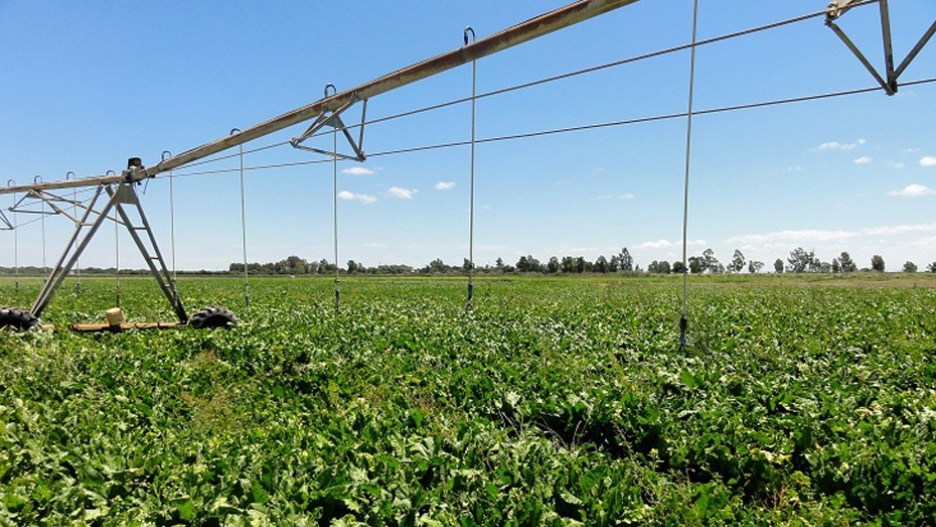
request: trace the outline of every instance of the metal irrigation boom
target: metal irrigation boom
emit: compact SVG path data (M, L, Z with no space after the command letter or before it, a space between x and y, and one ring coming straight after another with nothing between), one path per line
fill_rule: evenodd
M215 327L236 324L236 317L227 309L215 307L207 308L188 316L176 292L174 277L168 270L137 196L135 185L160 174L304 122L313 121L304 132L289 142L293 147L337 158L363 161L367 158L362 147L367 101L373 97L488 56L538 37L630 4L639 0L581 0L531 19L483 39L471 42L466 39L463 47L404 68L343 92L329 94L317 101L246 129L165 159L150 167L145 167L140 158L130 157L127 169L121 173L43 183L38 177L32 184L0 188L0 195L13 194L15 205L8 209L15 214L12 224L0 211L0 229L16 229L15 213L62 214L75 221L75 230L30 310L0 307L0 327L28 328L34 326L56 291L78 260L81 254L106 219L126 227L178 318L178 324L196 327ZM832 0L825 12L827 26L835 33L890 96L897 92L899 77L936 32L936 21L932 24L904 59L895 67L887 0ZM835 22L852 8L877 2L879 6L885 65L883 74L879 73L867 58ZM303 142L327 126L346 139L355 155L347 155L305 146ZM359 135L355 140L340 115L359 102L363 103ZM73 190L81 187L96 187L93 199L86 205L78 200ZM39 200L43 206L41 211L29 210L23 203L30 200ZM99 210L94 207L102 196L110 197ZM53 191L72 188L72 198Z
M339 116L357 102L365 102L370 98L435 75L632 3L639 0L580 0L449 52L404 68L346 91L337 93L254 126L163 160L151 167L145 167L139 157L129 158L127 169L120 174L97 176L0 188L0 195L21 193L45 203L64 203L84 210L82 218L72 218L76 225L73 235L29 311L12 308L0 308L0 328L7 326L24 329L34 326L50 300L103 222L108 219L126 227L181 323L200 327L223 326L236 323L232 313L222 308L209 308L198 312L190 320L176 292L174 280L168 271L133 185L162 173L306 121L314 120L305 132L291 141L292 146L326 155L362 161L366 158L361 145L363 138L363 115L359 137L356 142ZM304 141L326 126L339 130L351 146L355 155L349 156L304 146ZM51 191L97 186L94 197L88 206L55 194ZM100 210L94 209L97 199L106 193L110 198ZM65 213L63 208L57 206L50 214ZM20 201L10 210L18 211Z

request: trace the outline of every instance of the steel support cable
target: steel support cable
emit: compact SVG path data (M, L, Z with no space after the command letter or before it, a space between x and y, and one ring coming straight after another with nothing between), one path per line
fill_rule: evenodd
M15 205L17 202L16 197L16 193L13 193L12 196L14 207L10 207L13 214L14 249L14 289L17 294L19 292L18 269L18 214L15 209ZM8 186L15 186L15 180L9 179L7 183Z
M487 92L470 97L461 98L395 114L348 126L348 129L375 124L439 109L480 99L504 94L566 79L658 57L694 48L785 26L824 16L828 13L824 10L771 23L713 37L695 42L672 47L585 68ZM878 2L880 0L867 0L856 4L852 7L860 7ZM321 132L316 135L321 135L328 132Z
M698 17L698 0L694 0L692 27L692 44L690 62L687 109L686 116L687 121L686 132L683 205L682 238L682 256L683 270L681 313L679 325L680 330L679 343L684 348L686 344L686 334L688 326L687 309L688 287L687 244L689 192L692 136L692 128L696 50L695 42L697 37Z
M239 145L238 153L239 157L240 198L241 206L242 245L244 272L244 293L245 307L249 312L250 306L249 283L249 276L247 250L246 209L244 169L244 154L243 145ZM242 132L237 128L232 128L230 135Z
M826 16L827 10L807 14L698 41L694 44L690 43L605 63L496 90L427 106L374 119L358 124L347 126L349 130L369 125L376 124L469 102L473 100L496 96L611 68L659 57L689 49L777 28L811 19ZM182 166L189 168L233 158L239 154L234 153L193 162ZM244 151L245 155L289 144L288 140ZM860 7L879 2L879 0L867 0L856 4L851 7ZM309 137L311 138L325 135L331 132L323 131Z
M231 159L242 155L240 152L210 158L198 161L194 161L182 166L189 168L221 161ZM243 155L251 154L290 144L288 140L279 142L243 151Z
M339 254L338 206L338 193L337 176L338 172L337 165L338 161L337 148L337 143L339 119L331 123L333 130L333 148L331 157L333 172L333 229L335 272L334 286L335 304L336 314L340 308L340 277ZM333 95L337 93L336 87L329 83L325 88L324 92L325 98L329 97L329 88L331 88ZM332 117L336 117L333 113Z
M76 232L80 227L80 220L78 217L77 209L78 205L77 194L78 194L76 186L73 190L72 196L73 214ZM81 289L80 259L76 259L76 263L75 270L77 278L76 287L76 295L80 295ZM76 174L72 171L66 172L66 181L70 179L69 176L76 177Z
M473 256L475 197L475 165L476 143L476 99L477 61L473 60L471 64L471 95L470 122L470 177L469 200L469 255L468 284L466 309L471 310L473 306L474 274L474 261ZM464 31L464 45L469 45L468 33L471 33L472 41L476 40L475 33L471 27L467 27Z
M116 307L121 308L121 297L119 245L119 229L120 223L116 209L113 218L115 229L115 287ZM106 175L116 175L116 173L112 170L108 170ZM115 203L116 208L121 206L119 202Z
M174 197L173 170L168 171L169 187L169 197L170 219L170 245L172 272L173 290L175 290L175 284L177 280L176 263L175 229ZM167 158L167 154L171 158L171 152L167 150L163 150L161 157L163 160Z
M120 272L120 255L119 232L119 222L115 221L114 225L115 229L115 261L116 269L115 267L116 297L116 307L121 308L121 295Z
M40 214L41 226L42 258L42 271L44 275L46 271L46 241L45 218L45 200L43 199L40 204L41 210ZM39 175L34 176L34 183L38 184L43 182L43 178Z
M655 122L688 117L686 111L645 117L544 130L476 139L477 144L516 140L544 136ZM869 87L765 101L726 106L694 111L694 116L708 115L820 100L871 93L882 90L880 86ZM368 154L368 158L411 153L470 145L470 141L464 140L376 152ZM331 162L328 158L308 161L293 162L245 167L245 171L258 170L269 170ZM203 171L177 174L173 177L189 177L220 174L236 172L238 169L221 169L209 171ZM904 82L901 86L916 86L936 83L936 77Z
M333 212L334 242L335 276L334 284L335 300L335 305L336 313L340 308L340 284L339 249L338 226L338 209L337 164L338 160L337 156L332 156L333 180ZM333 131L333 152L337 153L337 126Z

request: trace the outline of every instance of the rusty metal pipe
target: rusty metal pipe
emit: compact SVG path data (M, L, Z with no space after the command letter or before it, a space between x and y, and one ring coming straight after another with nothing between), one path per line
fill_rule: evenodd
M333 111L357 99L364 100L468 63L541 36L632 3L639 0L582 0L526 21L463 47L396 71L372 81L284 114L235 134L195 148L166 160L135 175L135 179L150 177L192 162L314 118L326 112Z
M349 90L330 96L234 134L200 146L161 161L157 165L142 169L132 168L120 176L97 176L56 182L0 188L0 195L31 190L47 190L93 186L118 183L122 181L139 181L162 173L320 116L324 113L333 111L358 100L365 100L468 63L629 4L635 3L640 0L581 0L566 6L523 22L483 39L399 70Z

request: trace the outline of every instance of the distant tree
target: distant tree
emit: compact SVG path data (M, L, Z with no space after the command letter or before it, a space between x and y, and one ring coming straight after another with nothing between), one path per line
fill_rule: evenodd
M630 272L634 270L634 261L629 251L626 247L623 247L618 255L619 266L619 270L625 272Z
M610 269L608 260L601 254L596 260L594 264L594 272L601 273L607 273Z
M560 263L557 257L553 256L549 260L547 264L546 269L548 273L553 274L558 273L560 269Z
M834 273L840 273L841 271L841 264L839 259L838 258L834 258L831 263L831 272Z
M910 261L906 261L903 267L903 272L908 273L915 273L919 270L916 264Z
M778 274L782 274L784 271L784 264L782 259L778 258L779 259L776 259L773 265L774 267L774 272Z
M657 274L668 274L671 272L671 268L669 262L665 261L657 261L655 260L648 265L647 270L648 273Z
M358 272L360 268L362 272L365 268L363 266L359 266L354 260L349 260L347 263L347 270L348 274L352 274Z
M744 268L746 260L742 252L736 249L733 254L732 260L728 267L729 272L736 273L740 273Z
M724 267L714 255L714 252L711 248L704 250L702 258L703 271L706 271L710 273L719 273L724 271Z
M842 273L847 273L856 272L858 269L856 264L849 254L848 252L842 252L839 258L840 268Z
M577 257L575 260L575 272L580 274L586 272L586 262L584 257Z
M609 268L610 272L614 273L619 271L620 265L620 259L618 255L613 255L609 261Z
M576 262L574 257L568 256L564 256L561 261L561 267L562 273L572 273L576 272Z
M495 265L496 269L501 270L505 269L504 268L504 263L502 258L498 257L496 260Z
M681 274L685 273L687 268L685 264L681 261L674 261L671 268L673 274Z
M789 270L794 273L813 272L818 271L818 262L813 251L806 252L802 247L799 247L790 252L790 256L786 259L789 265Z
M528 258L525 256L521 256L516 264L516 269L520 272L527 272L529 267Z
M807 271L811 273L831 272L831 265L828 263L824 263L820 261L817 257L813 256L810 260L807 267Z
M436 258L428 264L428 271L432 273L443 274L448 270L448 268L441 258Z
M473 262L469 259L467 258L463 258L463 262L462 269L463 272L468 273L471 271L474 266Z
M689 258L688 265L690 273L695 274L699 274L705 271L705 265L703 257L698 256L694 256Z
M521 256L516 265L517 271L522 272L539 272L542 270L542 266L540 262L535 258L531 254L526 256Z
M749 273L754 274L758 273L764 266L764 262L752 260L748 262L748 269Z
M885 263L883 257L879 255L873 255L871 259L871 267L873 271L880 272L885 272Z
M926 270L931 273L936 273L936 261L929 263Z

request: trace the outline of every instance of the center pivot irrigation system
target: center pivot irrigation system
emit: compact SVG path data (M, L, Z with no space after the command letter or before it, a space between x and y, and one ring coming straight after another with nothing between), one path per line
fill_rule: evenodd
M73 269L91 240L107 219L126 228L177 317L179 322L130 325L134 327L224 327L236 325L236 318L227 308L206 307L189 317L178 295L174 275L170 273L142 207L135 187L148 179L301 123L313 121L303 133L288 142L294 147L337 159L364 161L363 139L367 101L373 97L474 61L538 37L630 4L639 0L582 0L524 22L483 39L469 42L467 28L463 47L399 70L344 92L327 91L323 99L281 115L270 120L174 156L166 157L154 166L145 167L140 157L129 157L127 169L120 173L43 183L38 177L32 184L0 187L0 195L13 194L15 203L8 211L63 215L74 221L75 229L29 310L10 307L0 307L0 328L27 329L35 326L54 294ZM896 93L900 75L936 32L936 22L932 24L904 60L894 67L887 0L833 0L825 11L825 22L855 55L888 95ZM886 71L881 75L860 50L836 24L836 20L852 7L879 3ZM331 152L302 144L327 128L345 137L354 155L339 154L336 146ZM362 103L361 120L356 140L340 116L358 102ZM687 133L687 183L688 179L689 137L691 133L693 67L690 71L690 90ZM0 229L15 231L19 225L10 222L0 209ZM86 188L94 194L90 200L78 201L76 193L77 188ZM120 328L120 316L115 314L115 321L109 320L111 329ZM684 339L686 325L685 298L681 326ZM694 50L701 42L696 42L694 17L693 42L687 48ZM29 209L37 203L41 203L41 210ZM469 307L471 299L471 283L469 279ZM474 143L474 129L472 125L472 147ZM63 190L72 190L69 197Z

